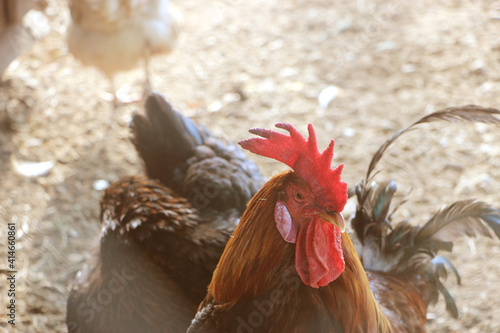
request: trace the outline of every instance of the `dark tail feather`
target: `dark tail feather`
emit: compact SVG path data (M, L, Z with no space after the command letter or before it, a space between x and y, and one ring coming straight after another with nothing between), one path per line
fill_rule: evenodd
M390 181L372 185L367 189L364 188L364 182L362 181L356 185L355 189L359 205L355 216L351 222L352 226L355 231L358 238L363 243L365 238L369 234L376 237L380 240L386 235L388 230L393 230L392 226L390 222L391 214L389 211L391 203L397 188L396 184L392 179Z
M460 107L451 107L437 111L422 118L409 126L402 129L397 132L381 145L377 152L373 156L369 166L365 180L365 188L371 179L371 175L387 148L402 135L419 124L428 123L436 121L463 122L479 122L493 124L500 124L500 111L496 109L483 107L475 105L468 105Z
M439 291L443 296L445 300L446 304L446 308L449 313L456 319L458 318L458 310L455 302L453 298L446 288L444 286L438 279L437 282L437 286Z
M500 236L496 231L499 229L500 212L483 202L471 200L465 200L456 202L444 208L437 213L422 227L407 227L412 229L405 236L405 247L401 248L403 254L400 258L398 265L403 268L409 263L408 267L412 268L411 262L418 262L418 258L426 252L432 258L426 270L426 275L434 288L444 296L447 310L455 319L459 316L454 300L440 279L445 279L447 275L447 269L454 273L458 284L462 283L459 274L453 265L444 256L436 257L437 253L441 250L451 251L455 240L463 236L473 237L480 235L492 238ZM394 238L391 232L388 237ZM393 253L390 248L386 251Z
M438 251L451 251L455 240L463 236L473 237L479 235L492 238L496 236L500 239L500 211L485 203L473 200L458 201L444 208L437 213L423 226L415 226L405 221L390 225L393 212L389 213L396 186L389 181L377 185L371 182L378 173L376 169L378 163L389 146L405 133L420 124L438 121L467 122L476 122L500 124L500 110L471 105L461 107L454 107L441 110L426 116L397 132L381 145L372 158L365 178L355 188L358 204L356 213L351 222L356 235L363 246L379 246L373 254L382 256L384 266L372 263L374 270L381 270L416 277L427 285L429 292L425 299L428 304L436 302L440 292L444 297L447 309L454 318L458 317L458 310L452 297L442 282L451 270L460 285L460 277L456 269L446 258L437 256Z
M208 131L201 129L191 120L173 109L170 104L166 102L162 96L156 93L151 93L145 103L145 109L146 115L134 114L131 126L133 134L132 141L144 162L148 177L159 180L164 184L170 187L175 187L177 172L189 157L193 156L196 147L204 142L205 137L209 135Z
M492 238L491 228L500 239L500 234L498 233L500 222L500 211L483 202L472 200L464 200L458 201L444 208L437 213L423 226L419 230L414 240L415 245L432 248L432 250L437 252L440 248L440 244L450 243L462 236L474 237L480 235ZM430 245L435 242L435 246Z

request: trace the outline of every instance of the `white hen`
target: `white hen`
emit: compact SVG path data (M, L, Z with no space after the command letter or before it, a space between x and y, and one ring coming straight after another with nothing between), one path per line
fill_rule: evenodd
M170 3L170 0L70 0L69 5L71 16L71 21L67 33L69 51L85 65L93 66L103 71L110 81L116 101L116 93L113 83L113 75L118 72L130 70L138 66L140 59L144 60L146 75L146 89L150 89L148 66L148 58L154 54L169 53L177 43L180 25L180 16Z

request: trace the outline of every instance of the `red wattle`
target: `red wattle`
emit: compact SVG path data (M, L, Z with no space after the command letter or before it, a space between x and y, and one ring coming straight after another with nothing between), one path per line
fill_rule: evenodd
M341 244L341 233L339 229L331 224L322 220L318 216L311 221L301 227L298 234L296 245L295 265L298 273L304 283L314 288L326 285L335 280L344 270L345 266Z

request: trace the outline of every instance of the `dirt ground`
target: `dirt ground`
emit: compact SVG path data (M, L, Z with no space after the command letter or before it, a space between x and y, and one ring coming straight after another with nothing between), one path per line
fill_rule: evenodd
M249 137L248 128L269 127L280 121L292 122L304 133L308 122L315 124L321 147L332 138L336 139L335 163L345 163L343 177L351 186L364 176L371 156L389 135L432 111L449 106L472 104L500 108L500 1L481 0L357 1L300 0L204 1L185 0L176 2L184 17L183 31L177 47L172 54L155 58L151 62L154 88L166 95L175 107L229 141L237 141ZM51 32L15 61L4 74L0 86L0 200L2 269L6 262L7 222L15 222L17 229L16 329L20 332L65 332L65 305L69 285L97 240L99 229L100 180L112 182L126 175L142 174L141 165L129 140L128 120L138 106L122 106L113 113L111 103L103 97L110 88L103 74L92 68L85 68L68 53L64 37L68 14L66 0L51 1L45 13L50 20ZM378 179L395 178L401 194L408 194L409 201L399 211L399 218L422 223L443 205L461 199L478 198L500 208L500 126L436 123L423 126L398 140L382 161ZM457 241L453 253L448 255L463 277L460 287L450 277L446 283L458 306L461 318L454 320L445 312L443 300L430 309L428 332L500 332L500 283L500 241L481 238ZM117 85L130 85L132 96L140 96L144 73L139 69L116 76ZM55 163L46 176L27 177L19 173L30 161ZM0 287L0 328L6 328L4 310L7 303L7 289L4 273ZM267 176L284 168L277 162L252 156ZM320 107L317 96L330 85L339 89L327 107ZM111 114L116 124L110 129L106 126Z

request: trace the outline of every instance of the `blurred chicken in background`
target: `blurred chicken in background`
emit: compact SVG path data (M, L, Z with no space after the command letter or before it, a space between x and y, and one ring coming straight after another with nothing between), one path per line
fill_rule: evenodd
M144 88L146 92L150 90L149 57L156 54L165 54L170 52L176 44L180 28L180 15L172 6L168 0L69 0L71 19L67 33L69 51L85 65L93 66L101 70L107 77L111 84L115 107L118 101L127 103L131 100L119 98L112 78L117 72L130 70L138 66L140 60L144 61L146 79Z

